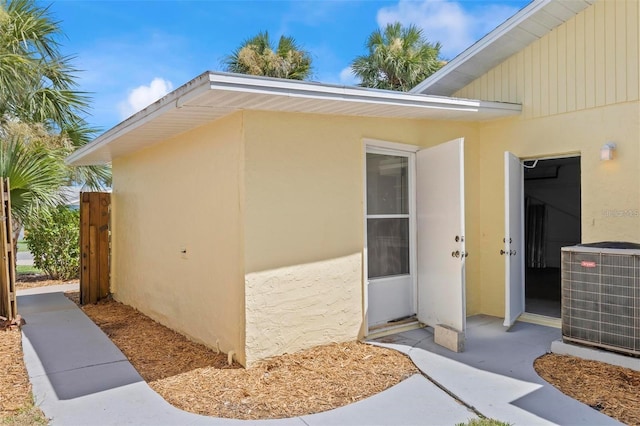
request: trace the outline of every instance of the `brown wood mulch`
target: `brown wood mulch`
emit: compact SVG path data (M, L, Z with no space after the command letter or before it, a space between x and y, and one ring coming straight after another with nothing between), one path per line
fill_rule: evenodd
M225 355L193 342L152 320L130 307L111 300L106 300L94 305L87 305L81 308L111 339L123 352L149 385L171 404L186 411L209 416L242 419L276 419L321 412L355 402L380 392L419 372L407 356L392 350L357 342L331 344L273 358L246 369L235 363L229 367ZM78 296L75 292L67 295L77 303Z
M605 414L629 425L640 425L640 372L600 362L587 360L567 355L547 354L537 359L534 363L534 368L541 377L569 396L580 401Z
M0 415L6 415L22 408L31 401L31 387L23 361L21 338L21 331L18 329L6 330L0 330L0 348L2 348L0 359L0 400Z
M88 305L82 308L121 349L150 386L176 407L200 414L221 417L245 419L283 418L319 412L354 402L381 391L418 371L408 358L394 351L355 342L331 345L274 358L249 369L237 365L227 366L225 356L193 342L157 323L131 308L113 301L107 301L94 305ZM615 366L565 355L547 354L537 359L533 365L540 376L566 394L626 424L640 425L640 372ZM0 420L30 400L30 384L23 364L19 330L0 331L0 372L0 389L11 389L0 394ZM70 292L66 295L78 304L79 292ZM49 286L62 283L44 280Z
M48 275L40 274L18 274L15 281L16 290L47 286L59 285L64 284L79 284L79 280L77 279L67 281L59 280L55 280L51 279Z

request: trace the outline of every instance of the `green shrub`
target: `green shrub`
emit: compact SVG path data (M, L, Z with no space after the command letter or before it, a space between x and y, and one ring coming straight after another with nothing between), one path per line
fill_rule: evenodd
M38 221L25 229L25 237L29 251L34 255L34 266L42 270L54 279L66 280L77 278L79 274L79 212L65 206L61 206L49 211L40 217Z

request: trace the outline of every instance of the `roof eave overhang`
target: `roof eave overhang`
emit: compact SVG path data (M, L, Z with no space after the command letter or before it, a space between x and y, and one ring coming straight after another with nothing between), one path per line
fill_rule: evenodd
M125 120L69 156L66 161L69 165L87 165L107 163L120 156L125 155L188 131L205 123L241 110L257 110L327 114L353 116L477 121L515 115L521 113L521 106L516 104L460 99L409 93L330 85L278 79L260 78L234 74L208 72L202 74L133 116ZM181 124L168 127L169 117L177 123L189 120L188 128ZM167 131L153 133L147 130L161 125L167 127Z
M413 88L409 92L443 96L451 96L461 89L534 41L544 36L550 31L565 22L597 0L575 0L570 2L558 0L534 0L456 57L435 73ZM541 25L541 20L545 20L545 25Z

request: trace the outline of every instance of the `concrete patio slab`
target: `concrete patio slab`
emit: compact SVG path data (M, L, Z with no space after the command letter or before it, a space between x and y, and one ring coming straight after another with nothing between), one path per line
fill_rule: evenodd
M430 329L422 329L381 339L379 343L399 349L406 343L419 342L404 350L423 372L468 405L473 407L484 415L517 425L551 424L570 425L607 425L620 423L588 406L565 395L538 376L533 367L533 360L548 352L552 342L560 337L560 330L527 323L517 323L507 333L501 319L485 316L477 316L468 319L465 349L464 353L454 353L435 344Z

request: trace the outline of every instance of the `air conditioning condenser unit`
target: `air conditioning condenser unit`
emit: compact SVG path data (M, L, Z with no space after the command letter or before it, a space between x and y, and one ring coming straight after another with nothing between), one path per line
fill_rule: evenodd
M613 242L604 242L562 248L562 328L563 340L607 349L633 355L640 356L640 244Z

